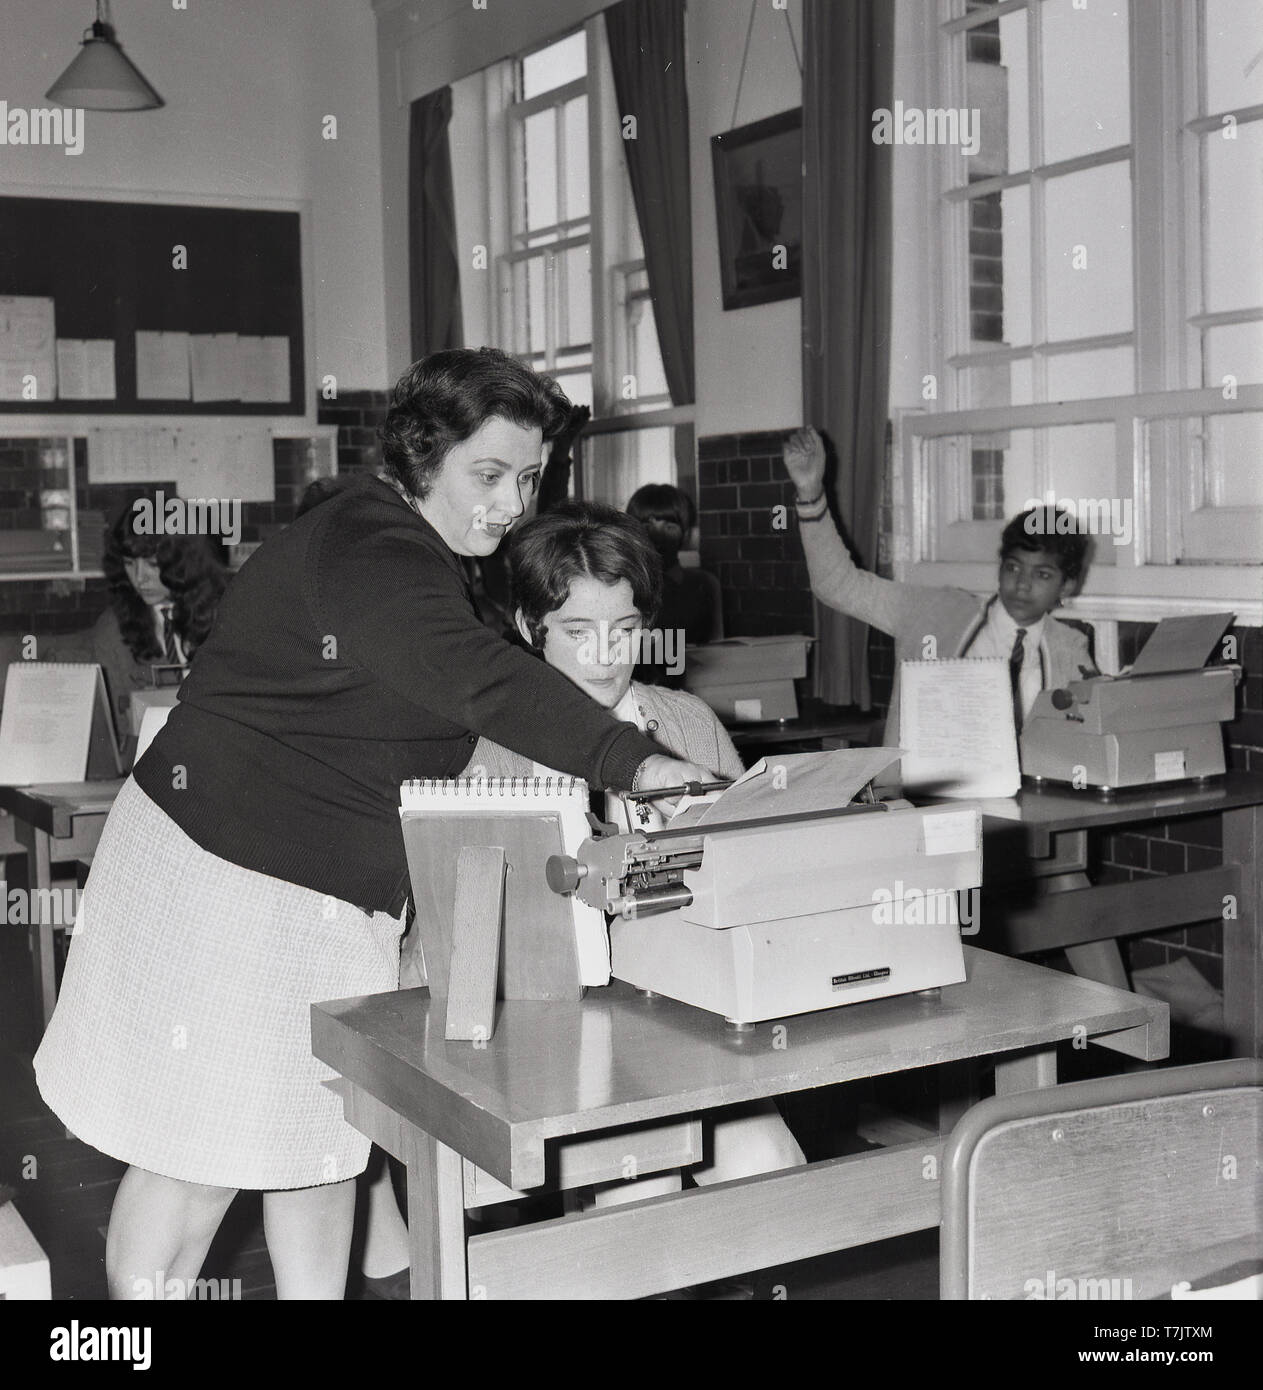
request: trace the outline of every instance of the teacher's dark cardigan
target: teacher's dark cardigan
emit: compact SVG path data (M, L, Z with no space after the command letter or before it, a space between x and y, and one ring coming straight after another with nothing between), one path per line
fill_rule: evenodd
M407 873L398 816L399 783L409 778L458 776L468 763L479 734L598 786L627 790L641 761L662 750L633 726L613 719L558 672L494 635L477 618L459 561L433 528L384 483L368 476L311 511L262 546L247 562L224 595L213 632L201 649L165 726L134 769L136 782L199 846L230 862L375 910L400 911L407 894Z

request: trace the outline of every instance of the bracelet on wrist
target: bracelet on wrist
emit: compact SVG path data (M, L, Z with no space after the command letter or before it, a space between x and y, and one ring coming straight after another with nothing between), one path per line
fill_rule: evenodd
M795 501L797 508L813 508L826 499L826 490L822 487L820 491L813 497L809 499L803 499L796 495Z
M634 793L641 790L641 777L645 767L649 759L646 758L637 768L633 776L631 786L629 790Z

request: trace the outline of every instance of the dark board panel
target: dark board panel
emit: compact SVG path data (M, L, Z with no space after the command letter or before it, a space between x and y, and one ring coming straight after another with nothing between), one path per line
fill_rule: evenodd
M306 402L299 214L174 205L28 198L0 198L0 295L45 296L54 300L58 338L115 340L116 401L0 402L0 413L244 415L304 414ZM136 330L286 336L290 346L290 401L286 403L137 401L135 336ZM173 268L174 246L187 247L187 270Z

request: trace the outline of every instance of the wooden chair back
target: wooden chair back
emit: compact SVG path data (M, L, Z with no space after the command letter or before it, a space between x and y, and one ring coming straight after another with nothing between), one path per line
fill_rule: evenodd
M1263 1255L1263 1061L1240 1059L1101 1079L986 1100L967 1112L950 1136L944 1153L941 1294L944 1299L1143 1299L1172 1294L1172 1288L1235 1269Z

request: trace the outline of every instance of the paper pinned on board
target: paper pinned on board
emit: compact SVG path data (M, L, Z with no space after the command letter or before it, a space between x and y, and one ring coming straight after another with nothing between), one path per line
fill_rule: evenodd
M172 400L187 401L191 399L190 358L190 335L186 332L165 332L137 331L135 337L137 400Z
M110 339L96 339L86 340L57 338L56 343L58 398L69 400L115 400L116 396L114 341Z
M55 398L57 386L56 370L54 301L50 298L35 296L0 296L0 401L47 401Z
M683 798L669 825L673 829L831 810L849 804L856 794L900 757L902 749L881 747L837 750L763 758L728 788L703 798Z
M237 401L242 397L242 375L238 347L238 335L234 333L192 334L189 339L189 352L192 380L192 397L194 402Z
M238 353L241 383L241 401L249 403L287 403L290 399L290 376L289 339L284 336L251 336L241 335L238 339Z

